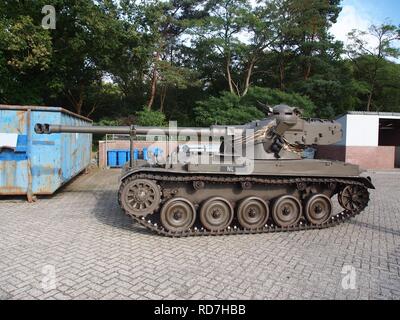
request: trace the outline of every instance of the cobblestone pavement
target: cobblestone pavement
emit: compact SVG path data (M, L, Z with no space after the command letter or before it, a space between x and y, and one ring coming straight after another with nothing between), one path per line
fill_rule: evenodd
M372 173L373 181L377 187L377 191L372 191L371 202L367 210L351 221L331 229L285 233L215 237L202 237L175 239L154 235L132 224L131 220L120 211L116 199L119 172L114 170L96 171L79 177L52 197L40 198L36 203L30 204L20 199L0 199L0 299L231 299L400 299L400 172ZM348 280L351 272L345 274L352 266L355 272L355 284ZM355 285L355 289L343 289L342 283Z

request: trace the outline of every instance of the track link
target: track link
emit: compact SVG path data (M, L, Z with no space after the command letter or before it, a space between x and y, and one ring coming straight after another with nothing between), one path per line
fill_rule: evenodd
M361 210L344 210L332 216L329 220L322 224L318 225L311 224L307 220L303 219L295 226L285 227L280 227L274 224L268 224L261 228L249 230L238 226L230 226L224 230L220 231L210 231L203 228L193 228L179 232L172 232L167 230L153 219L158 213L150 214L144 217L137 217L130 214L124 209L125 213L131 216L136 223L159 235L171 237L208 236L246 234L254 234L274 232L300 231L304 230L323 229L338 225L360 214L364 208L368 205L369 195ZM147 179L155 181L162 181L182 183L197 181L202 181L206 183L235 183L250 182L255 184L272 185L286 184L317 183L325 184L334 183L343 187L350 185L356 185L365 187L364 183L353 178L328 178L284 177L247 177L217 176L215 175L211 176L205 175L189 176L169 174L138 173L128 177L122 181L118 194L118 200L121 205L121 193L125 185L130 181L137 179Z

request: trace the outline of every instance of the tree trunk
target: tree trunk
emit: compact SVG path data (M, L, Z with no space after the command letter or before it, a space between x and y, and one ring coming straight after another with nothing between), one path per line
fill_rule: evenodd
M83 95L84 88L83 84L81 84L79 90L80 91L79 94L79 99L76 106L77 114L81 115L82 113L82 109L84 100Z
M158 62L160 57L160 53L158 51L156 54L153 70L152 74L151 87L150 97L148 102L147 105L148 110L151 110L154 103L155 98L157 89L157 82L158 78L157 71L157 62Z
M152 75L151 86L151 91L149 100L147 104L148 111L149 110L151 110L154 102L156 93L157 85L157 71L155 65L153 71Z
M227 78L229 86L229 89L231 93L235 94L235 93L232 82L232 78L230 68L230 55L228 55L226 59L226 68Z
M81 115L82 111L83 104L84 100L84 85L81 83L80 82L79 89L79 97L77 101L74 96L71 91L72 90L68 90L67 92L65 92L67 98L70 102L75 111L78 115Z
M309 59L307 59L306 65L306 69L304 75L304 80L308 80L310 76L311 72L311 63Z
M371 78L371 88L370 92L368 96L367 108L367 112L369 112L371 108L372 100L376 82L378 72L379 68L380 60L381 51L379 51L378 56L378 60L376 60L375 64L374 71Z
M82 111L82 109L83 101L80 99L77 104L75 108L76 109L76 113L79 115L81 115Z
M285 89L285 82L284 84L285 76L285 69L284 62L282 61L280 61L279 66L279 74L280 84L280 88L283 92Z
M256 59L253 57L250 62L249 67L246 74L245 81L244 92L243 90L242 96L245 96L247 93L250 86L250 81L254 67Z
M91 110L89 112L86 116L88 119L94 112L95 110L96 112L97 107L97 103L94 103Z
M304 75L304 80L308 80L311 74L311 69L312 65L311 61L312 53L314 48L313 47L309 49L306 55L306 69ZM314 16L312 23L312 30L311 43L314 43L315 39L317 36L317 22L314 20L316 19Z
M167 91L167 90L166 86L163 86L161 90L160 97L160 112L164 112L164 107Z
M369 95L368 96L367 108L367 112L369 112L371 108L373 93L375 85L373 82Z

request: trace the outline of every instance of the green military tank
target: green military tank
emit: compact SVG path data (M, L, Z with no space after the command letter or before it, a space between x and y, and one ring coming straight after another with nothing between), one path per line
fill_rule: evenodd
M303 158L306 147L338 143L342 136L341 125L336 121L302 118L300 109L284 105L278 105L268 110L267 118L238 126L212 126L208 128L160 128L136 126L118 127L92 126L88 127L36 124L35 132L39 134L70 133L129 134L131 142L131 158L122 170L118 198L121 208L139 224L161 235L177 237L188 236L244 234L324 228L336 225L362 212L369 203L369 189L375 189L370 178L362 176L359 166L338 161L310 159ZM200 141L199 148L192 150L190 142L183 147L172 147L162 156L151 155L147 160L134 160L133 143L138 134L164 135L168 141L178 137ZM341 212L335 212L332 199L337 199ZM217 150L212 150L209 145L218 145Z

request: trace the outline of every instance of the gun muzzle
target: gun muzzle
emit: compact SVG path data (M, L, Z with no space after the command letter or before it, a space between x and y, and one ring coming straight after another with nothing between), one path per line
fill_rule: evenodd
M40 134L50 134L50 126L51 125L47 124L36 123L34 129L35 133Z

